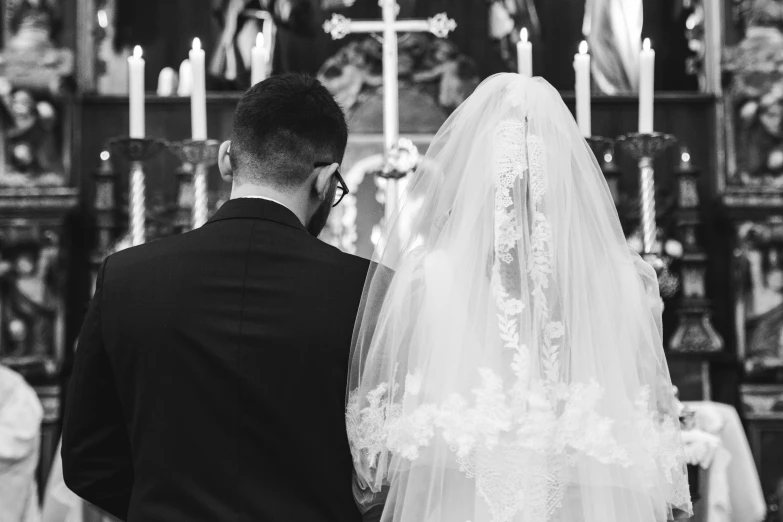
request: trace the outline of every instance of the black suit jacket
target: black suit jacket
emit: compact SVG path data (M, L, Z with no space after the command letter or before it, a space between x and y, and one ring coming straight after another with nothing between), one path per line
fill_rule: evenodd
M352 463L343 419L350 340L368 266L366 260L343 253L309 235L293 213L276 203L251 198L227 202L204 227L186 234L132 248L108 257L99 271L97 289L82 328L66 408L62 453L65 482L76 494L129 522L360 521L352 495Z

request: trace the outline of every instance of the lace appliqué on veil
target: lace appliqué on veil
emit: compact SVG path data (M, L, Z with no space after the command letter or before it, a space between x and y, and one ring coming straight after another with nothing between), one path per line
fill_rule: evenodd
M513 120L506 120L497 129L495 135L495 145L497 149L495 153L496 207L506 207L513 206L512 187L517 180L522 178L527 160L524 138L525 123Z

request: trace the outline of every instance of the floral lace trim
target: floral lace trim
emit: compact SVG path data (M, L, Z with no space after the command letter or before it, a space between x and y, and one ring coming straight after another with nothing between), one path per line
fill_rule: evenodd
M517 242L517 231L516 218L513 206L513 185L524 176L524 167L526 163L526 149L524 141L525 124L518 121L507 120L500 125L495 134L495 140L497 151L495 158L495 183L496 187L495 198L496 215L495 226L495 251L497 256L506 263L510 263L514 259L510 253L515 247ZM508 211L502 210L510 206Z
M525 123L514 120L507 120L500 124L495 134L495 140L497 151L495 158L496 205L505 208L513 205L512 188L517 180L522 178L527 160L524 138Z
M424 403L403 415L399 386L383 383L367 394L364 408L355 392L350 395L347 411L348 434L354 460L377 468L379 455L386 450L414 462L437 435L454 451L461 470L469 477L473 477L496 522L507 522L519 513L524 513L524 519L538 522L547 520L560 504L564 490L564 473L574 462L574 455L590 457L601 463L625 467L637 465L649 472L651 477L664 475L671 486L673 504L686 504L689 497L687 482L682 483L680 469L683 461L678 428L673 419L657 420L658 414L651 403L649 387L644 387L634 403L632 421L635 436L630 439L638 442L640 451L634 459L628 448L615 439L615 421L597 413L605 391L596 382L549 385L541 381L531 386L523 406L514 406L514 398L505 393L503 380L490 369L480 368L480 384L472 390L472 402L456 392L441 403ZM419 376L407 375L404 396L418 395L422 383Z

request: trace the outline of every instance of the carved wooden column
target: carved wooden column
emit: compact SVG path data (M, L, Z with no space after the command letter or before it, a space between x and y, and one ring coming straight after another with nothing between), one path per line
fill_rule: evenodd
M41 466L38 473L41 484L45 482L59 438L61 415L61 372L65 347L64 281L67 261L62 251L63 225L66 214L77 205L77 190L71 188L0 188L0 362L23 375L35 389L44 407L44 419L42 429Z
M724 342L711 323L711 305L706 296L706 275L708 259L698 240L698 227L700 226L698 182L699 172L692 163L689 152L684 147L680 154L680 163L673 169L677 178L678 196L676 219L679 240L683 246L683 255L680 261L681 267L682 295L677 311L679 322L669 344L669 350L674 354L687 354L691 357L686 361L673 360L674 364L689 364L694 367L688 373L699 377L701 383L702 399L710 400L710 383L709 356L723 350Z

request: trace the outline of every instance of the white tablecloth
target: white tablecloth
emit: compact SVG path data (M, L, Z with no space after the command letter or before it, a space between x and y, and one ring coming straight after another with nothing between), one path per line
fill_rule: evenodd
M21 376L0 364L0 522L37 522L40 518L37 499L38 494L35 477L40 451L40 429L43 416L43 409L35 392Z
M737 411L732 406L706 401L683 403L695 411L696 427L719 438L724 452L719 449L715 452L708 469L706 518L706 522L762 522L766 515L766 504L751 450Z

